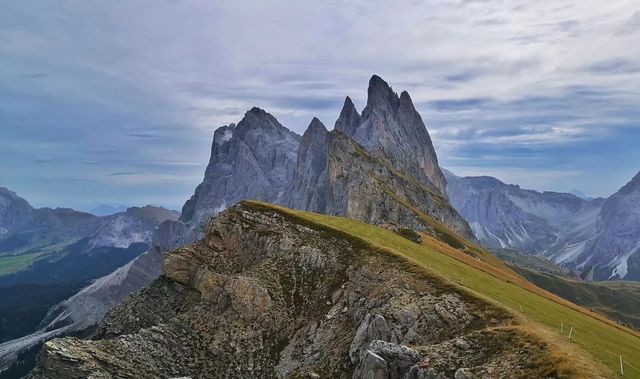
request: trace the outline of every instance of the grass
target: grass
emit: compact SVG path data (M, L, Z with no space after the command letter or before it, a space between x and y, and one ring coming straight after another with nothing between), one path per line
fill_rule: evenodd
M538 286L577 304L587 307L618 321L630 325L640 331L640 283L636 282L586 282L559 277L523 268L515 269L529 280Z
M42 255L42 253L29 253L31 254L26 254L11 256L0 257L0 275L4 275L16 272L28 267L32 264L35 259Z
M431 274L443 277L454 283L464 283L463 288L476 296L507 309L521 319L520 328L546 340L557 353L565 356L582 373L588 372L591 377L619 377L619 356L624 357L625 378L640 378L640 334L622 326L595 313L569 302L535 286L521 277L482 248L473 247L474 254L468 254L425 234L422 244L414 243L391 231L357 221L344 218L291 210L263 203L247 202L255 205L266 206L297 218L343 232L364 241L373 247L398 255L421 267ZM569 342L567 334L572 326L572 337ZM559 333L561 322L564 326L564 334ZM468 240L465 245L472 248ZM452 231L452 238L458 238Z

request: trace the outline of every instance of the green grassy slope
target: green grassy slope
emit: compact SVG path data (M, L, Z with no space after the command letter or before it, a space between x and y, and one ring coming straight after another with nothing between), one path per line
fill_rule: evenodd
M441 276L455 283L464 283L464 287L472 293L506 308L515 314L519 314L524 327L570 353L577 366L587 367L592 366L594 374L606 367L606 376L619 377L619 357L621 354L625 362L625 378L640 378L640 334L621 326L594 313L570 303L532 285L499 263L489 264L479 254L485 254L480 247L474 249L478 251L472 256L458 252L446 251L455 250L435 240L428 238L421 244L414 243L391 231L349 219L286 209L263 203L251 202L254 206L266 206L295 217L343 232L362 240L373 246L401 256L433 274ZM566 335L573 326L571 342ZM560 333L561 321L564 325L564 335Z
M2 275L19 271L31 265L34 260L42 254L40 253L30 253L32 254L27 254L11 256L0 257L0 275Z
M640 330L640 283L634 282L585 282L561 278L551 275L537 272L523 268L515 268L521 275L538 286L555 294L575 303L597 311L611 318Z

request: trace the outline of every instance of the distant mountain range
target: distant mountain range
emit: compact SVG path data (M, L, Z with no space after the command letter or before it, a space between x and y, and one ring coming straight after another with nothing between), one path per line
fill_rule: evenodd
M0 371L21 352L48 336L60 333L56 329L65 326L60 320L52 321L60 314L50 307L69 298L96 279L110 273L129 262L148 249L153 232L162 221L169 219L177 219L179 213L156 207L129 208L125 211L102 217L69 209L34 208L24 199L6 188L0 188L0 281Z
M598 280L617 279L640 280L640 210L640 173L613 195L605 199L592 199L565 193L532 191L523 189L516 185L509 185L491 177L459 177L447 171L447 191L452 204L470 224L476 237L486 246L492 248L513 248L526 253L543 256L561 265L583 271L586 277Z

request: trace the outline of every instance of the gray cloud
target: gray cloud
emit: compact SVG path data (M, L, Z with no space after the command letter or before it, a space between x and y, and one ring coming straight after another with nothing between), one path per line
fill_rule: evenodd
M560 159L571 174L565 181L559 176L552 189L575 188L568 182L580 179L583 191L604 195L622 184L617 180L593 182L593 166L584 150L605 160L624 156L627 161L639 156L623 141L637 135L640 80L636 58L640 53L637 41L640 15L636 5L593 0L548 2L472 0L450 2L403 0L396 2L350 0L310 3L295 1L156 1L151 8L146 2L103 2L70 0L62 2L9 2L0 15L0 159L6 163L0 170L4 184L42 203L76 205L88 198L111 203L183 203L201 179L215 127L240 120L245 111L255 105L267 109L289 128L301 133L315 115L331 126L346 95L351 96L361 110L365 103L367 79L376 72L399 90L408 90L431 131L441 161L464 172L499 171L497 156L517 163L524 169L543 168ZM55 178L81 177L96 183L81 190L59 183L46 189L41 183ZM630 177L634 168L617 165L615 178ZM141 173L127 176L108 174Z

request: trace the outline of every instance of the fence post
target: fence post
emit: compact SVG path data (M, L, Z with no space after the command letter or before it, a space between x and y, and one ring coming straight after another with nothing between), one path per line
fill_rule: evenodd
M568 338L570 341L571 339L573 327L571 327L570 330Z
M622 357L621 355L620 358L620 371L622 376L624 376L623 362Z

